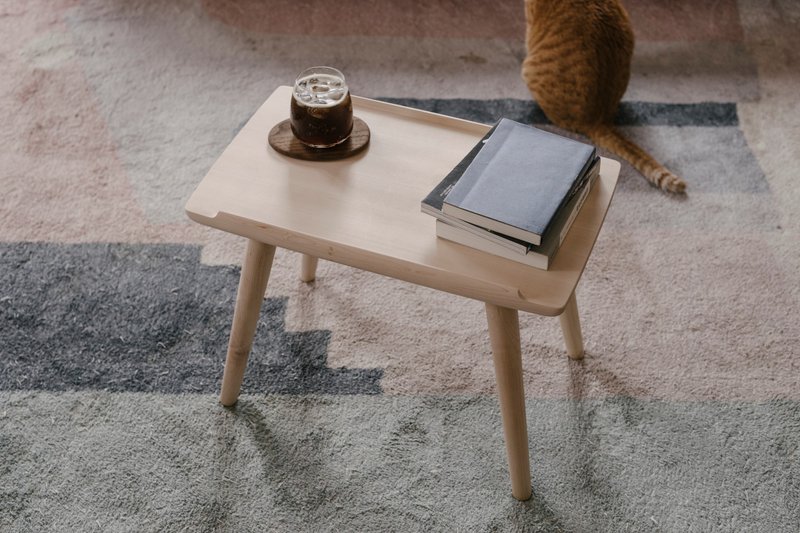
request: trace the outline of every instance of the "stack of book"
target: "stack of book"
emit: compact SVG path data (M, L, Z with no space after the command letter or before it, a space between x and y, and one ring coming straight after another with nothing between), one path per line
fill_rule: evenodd
M593 146L503 118L422 201L422 211L437 218L436 233L440 237L542 269L548 269L556 253L599 174L600 161Z

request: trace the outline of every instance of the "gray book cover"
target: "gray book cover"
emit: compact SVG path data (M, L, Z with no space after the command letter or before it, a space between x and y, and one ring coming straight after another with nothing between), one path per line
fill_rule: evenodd
M492 134L445 198L443 209L444 213L507 235L539 245L554 216L580 186L595 156L595 147L506 119L502 119Z
M583 186L558 213L551 229L544 238L541 245L537 246L528 245L526 253L519 253L493 239L485 238L486 230L462 221L454 224L448 219L439 219L436 224L437 236L519 262L547 270L551 262L562 243L599 176L600 158L596 158L588 173L588 177ZM516 239L498 234L491 234L495 237L501 237L515 243L524 243ZM464 224L476 229L464 228Z

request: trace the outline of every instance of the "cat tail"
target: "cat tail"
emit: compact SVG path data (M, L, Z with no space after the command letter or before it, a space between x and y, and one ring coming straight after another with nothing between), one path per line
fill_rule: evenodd
M686 182L668 170L640 147L625 137L613 126L602 125L583 132L598 146L613 152L627 161L637 170L653 185L669 192L682 193L686 191Z

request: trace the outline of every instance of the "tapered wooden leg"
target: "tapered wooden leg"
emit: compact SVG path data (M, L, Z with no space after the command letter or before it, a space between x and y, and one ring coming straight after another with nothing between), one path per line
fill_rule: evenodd
M575 294L573 292L564 311L560 316L560 321L563 333L568 354L572 359L579 360L583 358L584 350L580 322Z
M305 254L302 255L301 270L300 279L304 282L310 282L314 280L316 275L316 271L319 258Z
M258 320L275 252L275 247L249 239L241 273L223 378L220 402L226 406L234 405L238 398L240 389Z
M529 453L522 368L518 311L486 303L486 311L493 354L499 400L501 409L513 496L519 500L527 500L531 495L531 487Z

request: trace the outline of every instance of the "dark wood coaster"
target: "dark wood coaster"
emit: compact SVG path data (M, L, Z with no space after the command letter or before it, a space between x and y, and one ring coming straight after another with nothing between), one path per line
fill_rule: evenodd
M281 154L298 159L316 161L329 161L343 159L356 154L361 151L368 145L370 138L370 131L366 123L361 119L354 117L353 129L349 138L341 144L328 148L313 148L304 144L296 138L292 132L289 119L283 121L274 126L268 134L268 142L271 147Z

